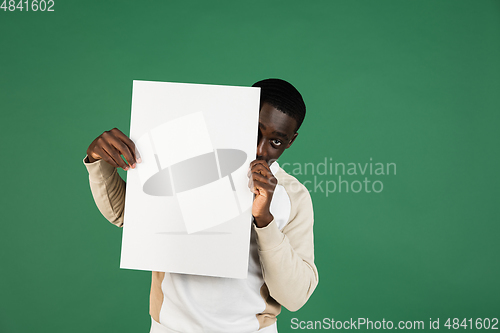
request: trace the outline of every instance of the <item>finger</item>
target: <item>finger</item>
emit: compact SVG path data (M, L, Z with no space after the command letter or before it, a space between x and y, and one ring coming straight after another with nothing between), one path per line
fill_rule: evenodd
M266 196L271 195L274 191L274 189L267 184L260 181L258 181L254 180L252 189L251 189L253 193L254 193L257 195L262 195Z
M105 140L117 150L119 155L123 155L126 161L129 166L135 167L136 160L133 152L135 151L135 146L131 140L127 137L119 130L116 128L105 132L102 136ZM131 144L133 147L128 146Z
M255 172L259 173L268 178L272 177L273 175L271 171L263 166L262 164L256 164L251 168L251 172Z
M259 191L257 187L257 186L254 185L254 182L252 178L250 178L248 185L249 188L251 192L255 194L255 195L259 195Z
M139 161L137 161L137 156L135 155L136 151L136 147L134 142L127 136L117 128L115 128L110 131L125 144L131 153L133 160L132 164ZM130 160L129 163L131 162Z
M121 158L120 153L115 147L111 145L107 142L103 140L101 147L103 150L117 165L125 170L128 170L128 164Z
M119 154L123 155L128 164L129 165L133 168L134 168L136 164L136 160L131 151L130 151L128 146L118 139L116 137L114 140L109 143L116 148Z
M254 166L259 164L263 166L270 171L270 169L266 161L264 160L255 160L251 162L250 165L251 168L254 167Z
M248 183L248 186L251 190L253 187L253 180L250 176Z
M101 148L100 147L96 147L96 152L102 160L103 160L112 166L116 168L120 166L108 155L108 153Z
M257 180L252 177L250 177L248 182L248 186L252 191L255 187L255 181ZM263 182L259 180L256 181L258 181L262 184Z
M253 181L259 181L263 183L267 183L268 182L268 178L257 172L253 172L251 177Z
M276 180L277 179L273 177L269 178L265 177L259 173L253 173L252 175L252 179L255 183L257 181L263 184L265 184L266 187L273 190L277 183Z
M128 146L123 142L121 138L116 136L121 134L123 136L122 132L115 128L114 130L104 132L101 136L101 145L106 152L114 159L117 164L125 170L127 170L129 166L135 167L135 159ZM120 156L123 155L126 161L125 163ZM125 137L129 141L131 140Z
M260 173L267 175L267 176L272 175L272 173L267 165L268 164L264 161L260 160L255 160L250 163L249 170L247 174L247 176L250 176L251 172L253 172L257 170L260 170Z
M137 163L141 163L142 161L141 155L140 154L137 148L137 147L136 145L135 154Z

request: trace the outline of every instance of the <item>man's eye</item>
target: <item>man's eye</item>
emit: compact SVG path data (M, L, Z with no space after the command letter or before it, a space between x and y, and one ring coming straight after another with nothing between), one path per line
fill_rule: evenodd
M283 143L279 140L272 140L272 144L275 146L279 146Z

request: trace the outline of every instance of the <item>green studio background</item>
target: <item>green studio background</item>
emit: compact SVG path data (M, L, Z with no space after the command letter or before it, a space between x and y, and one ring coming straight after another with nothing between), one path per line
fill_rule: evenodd
M302 93L309 110L296 142L279 162L310 188L315 208L316 261L320 274L320 284L308 303L295 314L284 310L279 317L279 333L294 332L292 318L302 321L332 319L344 321L360 317L372 320L423 321L428 332L430 319L440 319L441 331L447 318L500 318L499 200L500 14L500 1L251 1L182 2L164 1L55 1L54 12L0 11L0 128L3 150L1 189L1 222L0 332L148 332L150 323L148 312L150 272L119 270L121 230L108 223L95 207L88 185L88 176L82 162L87 146L101 132L116 127L129 132L131 89L133 79L247 86L266 77L279 77L291 81ZM358 175L330 172L329 165L355 163ZM377 163L394 163L383 176ZM319 165L326 162L327 172Z

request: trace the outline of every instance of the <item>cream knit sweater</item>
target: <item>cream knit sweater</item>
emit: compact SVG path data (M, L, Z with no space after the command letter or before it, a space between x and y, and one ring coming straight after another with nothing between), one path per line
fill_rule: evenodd
M152 281L150 297L150 313L156 327L161 327L163 332L181 332L250 333L273 325L283 305L290 311L295 311L304 305L318 284L318 274L314 261L313 230L313 207L308 190L297 180L288 174L275 163L271 164L271 170L278 181L271 205L271 209L274 219L269 225L263 228L253 227L250 248L249 272L247 279L232 279L161 272L152 272ZM120 228L123 224L123 215L125 203L125 183L112 166L101 160L90 164L85 157L84 162L88 170L90 185L95 202L105 218Z

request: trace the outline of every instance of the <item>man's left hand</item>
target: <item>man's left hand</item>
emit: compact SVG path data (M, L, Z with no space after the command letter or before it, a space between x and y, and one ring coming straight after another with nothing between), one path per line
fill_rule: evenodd
M262 160L255 160L250 164L249 177L249 188L255 195L255 196L252 208L252 214L255 220L257 227L261 228L267 226L274 218L270 211L270 205L275 188L277 184L277 180L272 173L266 161Z

